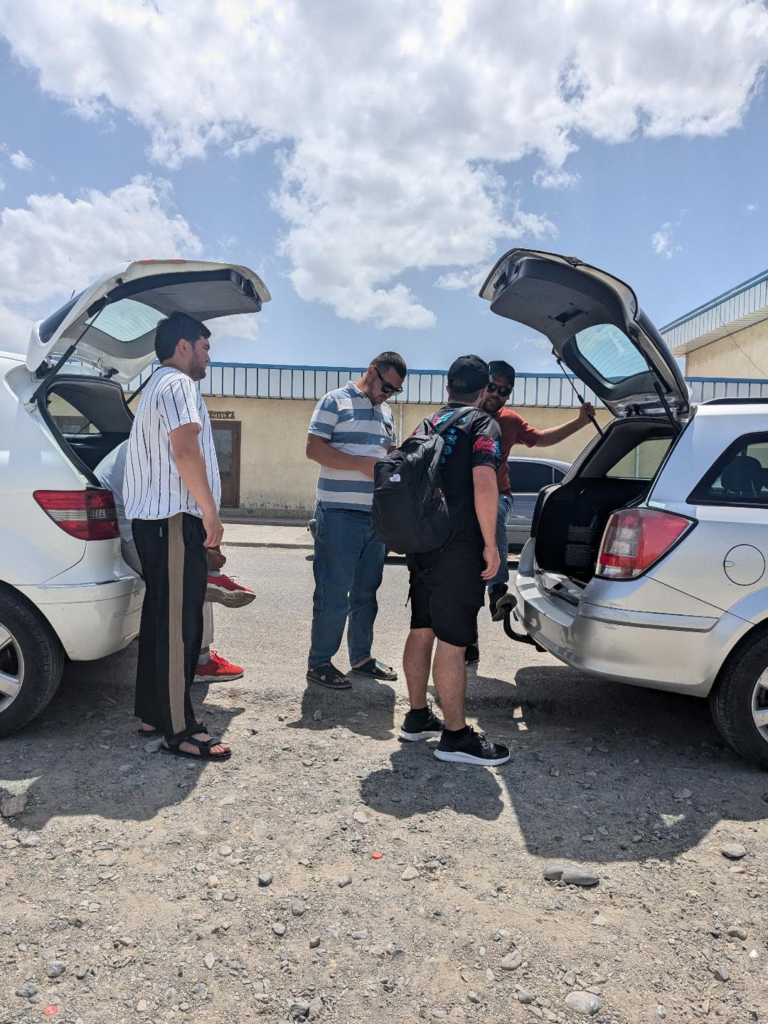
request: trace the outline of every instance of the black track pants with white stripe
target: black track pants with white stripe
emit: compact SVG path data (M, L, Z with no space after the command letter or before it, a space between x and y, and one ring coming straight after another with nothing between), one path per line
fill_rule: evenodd
M140 627L135 706L135 715L162 732L166 739L176 741L198 730L191 702L190 690L201 649L207 571L207 553L204 546L205 530L200 518L184 512L167 519L155 520L133 519L132 525L133 536L141 563L145 584L145 594Z

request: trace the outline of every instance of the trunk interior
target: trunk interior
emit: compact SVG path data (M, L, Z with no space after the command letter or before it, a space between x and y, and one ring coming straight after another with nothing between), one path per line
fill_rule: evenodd
M533 521L532 535L535 539L535 561L540 570L586 584L593 576L602 536L609 517L614 511L639 502L648 494L660 465L674 437L668 421L636 419L613 421L603 437L594 441L562 483L545 489L540 493Z
M116 447L129 437L133 417L127 405L122 387L115 382L97 377L61 375L53 379L41 407L44 415L60 446L81 472L95 485L98 481L95 471L101 461Z

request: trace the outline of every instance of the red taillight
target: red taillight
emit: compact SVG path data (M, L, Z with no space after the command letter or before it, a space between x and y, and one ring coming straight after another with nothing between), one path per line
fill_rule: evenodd
M35 491L33 497L50 518L66 533L85 541L114 539L119 537L119 531L113 493L101 488L76 491Z
M694 525L694 521L676 514L654 509L643 508L639 509L626 509L612 514L606 527L597 561L596 574L601 577L615 579L632 579L642 574L667 553L672 546Z

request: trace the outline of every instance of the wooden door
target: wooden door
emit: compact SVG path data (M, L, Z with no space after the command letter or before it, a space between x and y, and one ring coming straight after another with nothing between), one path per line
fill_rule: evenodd
M239 507L240 501L240 447L241 425L239 421L212 420L211 424L213 433L214 445L217 454L221 483L221 507Z

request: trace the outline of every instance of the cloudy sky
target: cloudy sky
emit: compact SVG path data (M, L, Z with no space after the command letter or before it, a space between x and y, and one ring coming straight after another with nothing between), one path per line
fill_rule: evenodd
M330 365L362 363L382 348L397 348L414 368L442 367L463 351L506 357L523 370L555 370L541 341L491 314L476 289L497 256L515 244L576 254L627 279L659 326L768 266L768 104L762 78L768 55L768 10L758 0L537 0L366 0L1 0L0 28L0 331L27 329L23 318L44 316L93 277L120 260L153 256L203 257L247 264L262 274L275 300L250 324L219 329L216 357L242 361Z

